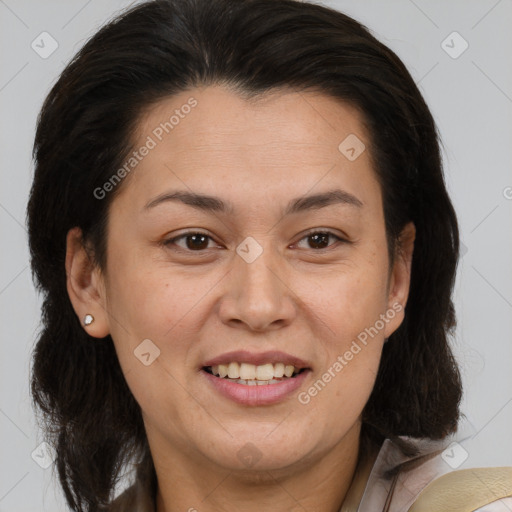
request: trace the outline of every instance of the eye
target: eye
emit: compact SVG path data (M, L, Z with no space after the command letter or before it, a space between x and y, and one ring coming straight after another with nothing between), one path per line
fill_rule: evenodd
M210 248L209 243L214 241L208 234L192 231L167 240L162 243L166 246L175 246L186 251L197 252L201 252ZM309 233L305 236L296 244L299 248L312 249L316 251L330 248L337 242L343 242L348 243L348 241L342 238L331 231L327 230L317 230ZM299 247L302 242L309 243L309 247Z
M210 248L208 245L209 241L213 241L210 236L200 232L188 232L179 236L165 241L164 244L166 246L175 245L181 248L186 250L198 252ZM177 242L183 240L185 245L181 245Z
M344 239L332 232L327 230L322 231L314 231L309 233L298 242L297 247L301 242L305 241L311 245L304 248L309 249L319 250L329 248L334 244L329 244L329 239L335 239L335 241L346 242Z

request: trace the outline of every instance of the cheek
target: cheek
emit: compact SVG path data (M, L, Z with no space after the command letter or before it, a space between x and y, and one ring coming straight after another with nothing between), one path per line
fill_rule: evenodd
M385 293L379 288L372 288L361 282L357 281L353 283L345 282L339 292L337 301L330 306L328 319L329 325L328 336L321 338L322 347L325 354L325 371L329 370L330 376L325 374L325 379L329 380L333 373L341 377L336 379L338 384L343 387L344 393L350 395L355 391L357 396L359 390L364 394L367 388L372 386L378 367L385 336L385 329L387 322L381 319L386 317L386 306Z
M360 333L373 326L379 319L381 314L385 314L387 305L387 295L388 271L386 258L379 254L374 254L373 258L366 261L359 261L350 267L334 273L329 277L323 279L322 286L316 287L313 294L310 286L308 300L310 300L315 312L330 328L328 332L331 339L330 346L338 344L340 349L350 340L355 339ZM308 291L304 288L303 294L303 295Z
M174 425L173 419L178 418L188 398L184 385L189 369L186 364L196 324L191 322L194 305L198 303L200 296L197 289L193 292L186 290L167 272L135 265L130 266L124 262L110 273L110 295L111 333L122 370L130 390L141 407L145 416L149 415L152 422L162 421L169 425ZM165 399L169 396L174 398L170 401ZM161 408L165 400L166 408Z
M360 412L371 392L378 370L386 329L396 315L394 310L391 315L387 315L387 258L375 250L366 261L360 260L358 265L332 276L328 285L316 290L315 294L309 297L311 306L315 311L315 315L324 327L318 339L323 353L322 367L318 370L320 381L312 393L319 393L319 387L324 395L323 404L343 402L345 408L351 406L353 412ZM322 385L327 383L329 390L324 394Z
M297 399L317 418L321 417L326 425L326 431L333 433L348 430L361 413L368 400L374 385L378 370L384 341L384 322L380 316L385 313L385 280L377 285L362 278L341 280L331 300L318 303L323 305L316 310L321 320L328 328L322 330L324 335L318 337L318 353L322 353L322 364L316 370L310 386ZM327 433L325 443L331 437Z
M126 327L124 334L128 331L131 337L144 339L153 337L158 340L174 326L186 313L197 294L191 287L184 286L174 271L167 265L154 261L154 257L142 251L117 250L113 249L109 261L116 262L109 267L108 294L109 310L115 318L113 328L119 330L116 323ZM112 247L117 246L113 240Z

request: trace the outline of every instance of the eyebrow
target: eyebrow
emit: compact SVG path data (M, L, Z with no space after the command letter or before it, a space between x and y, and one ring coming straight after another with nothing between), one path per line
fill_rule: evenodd
M148 202L142 209L146 211L166 202L180 202L205 212L233 213L234 209L232 204L224 201L217 197L185 191L172 191L160 195ZM334 189L328 191L312 195L299 197L291 200L285 210L284 215L288 215L310 210L323 208L335 204L342 204L358 208L363 207L363 203L355 196L348 192L338 189Z

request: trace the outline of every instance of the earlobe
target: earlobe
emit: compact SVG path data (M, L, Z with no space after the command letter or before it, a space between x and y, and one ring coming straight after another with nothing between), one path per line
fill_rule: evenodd
M414 224L410 221L403 229L400 235L394 262L390 278L388 296L388 311L393 311L393 319L387 324L386 328L385 337L388 338L399 327L403 320L405 312L405 308L409 293L411 276L412 262L416 232Z
M76 227L68 232L66 240L66 258L65 263L68 295L82 326L90 336L102 338L109 334L108 316L106 310L104 287L102 278L98 268L93 263L84 245L80 228Z

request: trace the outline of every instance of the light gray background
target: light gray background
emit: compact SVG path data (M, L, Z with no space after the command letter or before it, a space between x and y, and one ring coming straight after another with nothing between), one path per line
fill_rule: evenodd
M461 262L456 289L456 302L459 322L454 347L463 372L465 391L463 409L468 419L465 429L467 439L460 444L469 455L460 468L493 465L512 465L512 86L511 52L512 48L512 0L393 0L338 0L323 3L341 10L361 21L402 59L419 85L435 117L445 146L444 159L447 183L459 217L465 254ZM130 2L119 0L76 0L58 1L0 0L0 53L1 158L0 219L2 243L0 273L0 324L2 355L0 359L0 512L33 512L65 510L64 503L52 479L52 466L45 470L35 463L30 454L44 440L37 430L28 392L28 375L30 356L38 326L40 301L31 282L25 225L25 209L33 171L31 153L36 117L44 98L65 64L94 32L115 12L128 6ZM43 60L30 46L43 31L49 32L59 45L52 55ZM441 44L455 30L470 46L457 58L451 58ZM444 45L452 46L451 53L462 49L462 39L451 36Z

